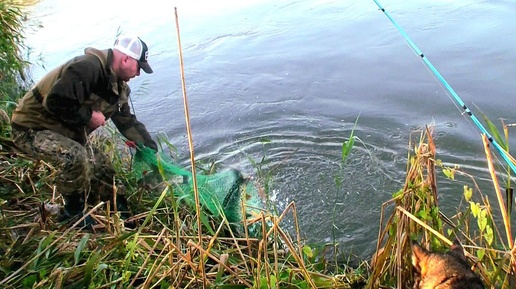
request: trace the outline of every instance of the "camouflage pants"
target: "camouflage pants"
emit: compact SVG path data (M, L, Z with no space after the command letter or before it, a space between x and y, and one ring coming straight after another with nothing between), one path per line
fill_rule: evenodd
M43 160L51 164L58 171L55 181L56 190L65 197L80 198L87 199L90 204L93 204L100 200L104 201L111 200L113 195L113 180L115 172L108 156L102 152L100 148L92 147L89 145L84 146L79 143L56 132L48 130L37 131L33 130L19 130L12 128L12 134L13 140L18 148L32 157Z

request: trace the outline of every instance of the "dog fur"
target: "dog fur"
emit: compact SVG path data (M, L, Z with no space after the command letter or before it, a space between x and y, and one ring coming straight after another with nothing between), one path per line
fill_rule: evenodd
M413 289L485 289L481 279L473 272L468 264L463 248L459 241L455 240L447 253L435 253L427 250L414 241L411 243L412 253L412 263L417 274Z

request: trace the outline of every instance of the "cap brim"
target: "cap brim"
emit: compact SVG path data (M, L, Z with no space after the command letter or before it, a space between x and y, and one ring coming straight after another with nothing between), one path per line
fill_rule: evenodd
M149 74L153 73L153 71L149 64L147 63L149 62L144 62L138 61L140 66L145 72Z

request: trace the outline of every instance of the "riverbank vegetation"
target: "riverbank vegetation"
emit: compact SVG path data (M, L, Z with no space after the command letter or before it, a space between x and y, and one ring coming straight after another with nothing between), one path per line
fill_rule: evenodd
M52 185L57 170L50 164L30 157L16 150L10 139L9 116L31 81L27 74L30 64L24 60L23 29L25 14L10 1L0 3L0 44L7 49L0 50L0 108L3 115L0 133L0 288L406 288L412 285L414 273L410 261L409 240L414 239L435 250L445 250L455 237L464 244L470 262L489 288L514 288L515 256L516 249L510 221L510 205L503 193L495 189L495 195L482 193L473 179L462 172L459 167L447 167L439 161L432 135L432 126L414 134L408 146L406 183L382 206L377 251L371 259L352 264L327 260L327 256L338 253L334 245L308 245L303 239L302 229L297 224L296 203L290 203L283 212L273 213L266 211L243 221L244 232L236 233L225 219L217 218L203 212L199 213L173 196L166 182L157 187L142 185L139 174L133 169L133 153L120 136L113 130L95 138L110 153L117 172L118 182L124 185L133 216L126 220L104 203L91 207L87 214L94 218L97 224L94 228L80 228L81 222L65 225L56 218L63 201ZM438 178L454 179L458 176L469 178L471 185L465 186L455 216L446 216L439 209L437 183ZM498 177L506 178L507 193L511 191L509 173L496 171L486 141L486 157L495 188L500 188ZM356 138L352 133L342 147L342 164L352 151ZM267 196L267 175L258 175L264 185L263 190ZM249 234L258 224L259 234ZM114 194L121 188L113 186Z

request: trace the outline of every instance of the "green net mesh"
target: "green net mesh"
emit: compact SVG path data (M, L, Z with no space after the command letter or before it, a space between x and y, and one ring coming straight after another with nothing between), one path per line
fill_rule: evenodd
M212 215L216 217L224 217L240 231L243 227L244 214L246 214L246 219L251 219L258 216L264 209L263 200L260 196L258 188L254 181L249 178L245 178L238 170L232 169L208 175L196 174L196 179L200 203L203 208ZM188 204L195 206L195 198L193 178L191 171L185 169L168 161L163 157L155 153L151 148L142 147L138 148L133 160L133 170L142 175L151 173L155 176L159 175L161 180L166 181L172 188L174 193L180 201L184 201Z

